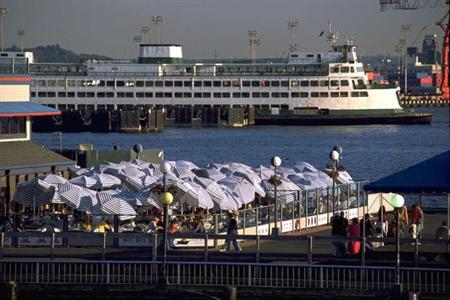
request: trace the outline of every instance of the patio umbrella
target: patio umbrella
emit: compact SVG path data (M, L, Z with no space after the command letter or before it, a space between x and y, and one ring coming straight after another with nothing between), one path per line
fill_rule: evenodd
M192 181L185 181L184 183L188 190L183 196L180 200L181 203L186 203L193 207L198 207L202 208L209 209L214 207L214 203L211 197L205 189L204 189L198 184Z
M75 185L88 188L94 188L97 182L97 180L93 178L88 176L83 175L71 179L69 182Z
M208 178L198 177L193 177L193 181L202 187L210 196L214 203L216 208L220 210L237 209L237 204L235 200L228 194L214 181Z
M163 205L159 197L159 195L155 194L150 190L149 189L139 193L137 196L137 198L141 206L153 206L158 208L161 209L163 208Z
M127 201L122 198L118 196L114 196L110 193L106 192L98 192L97 194L98 204L93 207L92 213L97 214L118 215L121 221L132 219L136 216L136 212L133 208Z
M242 204L246 204L251 202L254 201L255 197L255 187L249 183L245 180L234 177L227 177L217 182L219 183L218 184L227 189L232 193L235 193L242 203Z
M309 172L318 172L319 170L309 163L305 162L296 162L296 163L293 169L298 173Z
M260 186L261 180L261 178L252 170L246 170L242 168L238 169L233 172L233 176L242 178L246 180L251 184L253 185L257 194L262 197L265 197L265 192L261 185Z
M97 204L96 192L69 182L60 186L58 192L59 196L64 203L69 206L82 211L88 211Z
M297 196L297 191L301 190L297 185L290 181L286 179L282 178L277 178L280 180L280 184L277 187L277 201L280 203L288 203L296 200ZM261 185L265 190L267 195L274 198L275 187L269 180L263 179Z
M38 178L35 178L29 181L23 182L18 184L13 199L13 201L25 206L38 207L51 202L54 197L55 193L55 186L42 180Z
M140 177L130 176L122 177L123 186L129 191L132 192L138 192L154 183L159 179L157 178L152 176L144 175L146 176Z

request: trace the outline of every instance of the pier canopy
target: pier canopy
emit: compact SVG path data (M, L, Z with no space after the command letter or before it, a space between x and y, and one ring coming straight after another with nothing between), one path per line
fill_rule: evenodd
M62 113L55 109L36 103L28 101L5 101L1 102L0 109L0 117L16 117L37 116L48 116L59 115Z
M450 194L450 150L417 164L368 184L364 186L364 190L368 192L389 192L418 194L423 193L435 193Z

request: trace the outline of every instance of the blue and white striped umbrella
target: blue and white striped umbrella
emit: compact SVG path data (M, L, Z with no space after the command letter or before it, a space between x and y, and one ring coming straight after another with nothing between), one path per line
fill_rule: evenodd
M59 187L58 193L61 200L67 205L81 211L88 211L97 204L96 192L69 182L65 184L60 186Z
M142 192L137 195L137 198L140 203L140 205L145 206L152 206L161 209L163 208L163 205L160 199L160 196L155 194L150 190L147 190Z
M131 192L138 192L149 186L150 186L158 180L158 178L151 176L145 175L147 176L141 177L137 177L131 176L123 177L123 187L127 190Z
M120 220L127 220L135 218L136 212L130 204L125 200L119 197L114 196L110 193L106 192L97 192L97 198L100 202L95 206L93 207L92 212L94 214L118 215Z
M255 187L247 181L241 178L235 177L227 177L217 182L223 188L224 188L229 190L232 194L236 194L235 197L239 198L242 204L247 204L255 200Z
M297 191L301 190L299 186L288 180L283 178L277 178L281 181L279 185L277 185L277 202L281 204L288 203L296 200L297 196ZM274 199L275 186L268 180L264 179L261 183L261 185L265 190L267 195Z
M55 193L55 187L51 184L44 181L38 178L35 178L29 181L23 182L18 184L13 199L13 201L25 206L38 207L50 203L54 197Z
M188 188L188 191L182 195L180 199L180 203L186 203L193 207L198 207L206 209L210 209L214 207L214 203L207 191L198 184L192 181L184 181L184 185Z

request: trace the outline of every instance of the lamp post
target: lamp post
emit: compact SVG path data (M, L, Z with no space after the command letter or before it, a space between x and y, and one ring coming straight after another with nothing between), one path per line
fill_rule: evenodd
M167 276L167 268L166 264L167 258L167 240L168 218L168 209L169 205L173 202L173 195L169 192L166 191L166 177L167 173L169 173L171 169L171 165L167 161L163 161L160 165L160 170L163 174L163 192L160 196L160 199L163 205L163 216L164 220L163 235L163 243L162 241L163 249L163 255L162 274L161 279L163 283L162 286L165 289L168 283Z
M278 213L277 192L277 187L278 183L277 172L277 168L281 166L282 161L280 157L278 156L273 156L271 160L271 164L274 168L274 178L273 182L274 188L274 198L275 218L275 225L271 233L273 235L278 235L280 234L278 226Z
M136 159L139 159L139 155L143 150L143 146L140 144L135 144L133 147L133 149L136 154Z
M331 158L332 164L332 171L330 172L330 176L332 179L332 208L333 212L332 214L334 217L335 207L335 197L336 179L338 175L339 171L339 162L341 155L343 151L342 147L335 145L329 155L330 160Z
M390 204L395 208L396 212L396 271L395 273L396 277L395 286L397 290L397 293L401 293L402 287L401 288L400 277L400 236L399 232L400 228L399 221L400 208L403 207L404 203L404 199L401 195L395 194L391 197Z

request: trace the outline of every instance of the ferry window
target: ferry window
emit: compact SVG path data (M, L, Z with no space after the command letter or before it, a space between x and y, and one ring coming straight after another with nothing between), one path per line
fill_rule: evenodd
M287 109L285 110L289 109L289 105L283 104L279 107L282 109Z
M114 93L112 92L106 92L106 97L110 98L114 98Z
M339 73L339 67L332 67L330 70L331 73Z
M262 92L261 94L261 98L270 98L270 93L266 92Z
M309 85L309 81L301 81L300 84L300 86L305 87L309 87L310 83Z
M56 93L54 92L47 92L47 97L56 97ZM72 97L76 96L75 95L75 93L73 92L69 92L74 95Z
M320 92L320 97L328 97L328 92Z
M250 87L251 86L251 82L246 80L242 82L242 86L245 87Z
M171 81L165 81L164 84L165 87L172 87L173 86L173 82Z
M194 87L201 87L202 85L202 81L200 81L196 80L195 82L194 80Z
M281 81L281 86L284 87L289 87L289 81L285 80L283 81Z
M185 92L184 94L183 92L184 98L191 98L192 97L192 93L188 92Z
M300 94L299 92L292 92L291 95L292 98L299 98Z
M140 80L138 81L136 81L136 87L144 87L144 81Z
M56 86L56 80L48 80L47 82L47 86L52 87Z
M360 97L368 97L368 92L364 91L362 92L360 92Z
M180 92L176 92L175 94L174 92L174 97L177 98L182 98L183 96L184 95Z
M271 107L268 105L261 105L261 108L264 109L268 109Z
M260 86L260 82L258 81L252 81L252 87L259 87Z
M270 81L266 80L261 80L260 85L262 87L269 87L270 85Z
M351 92L351 97L359 97L359 92Z
M183 83L184 87L192 87L192 81L184 81Z
M221 87L221 81L213 81L213 86L216 87Z
M67 83L68 86L71 87L75 87L76 85L76 81L74 80L68 80Z
M174 84L175 87L182 87L183 86L183 82L181 81L175 81Z
M125 93L123 92L117 92L117 96L118 98L122 98L125 97Z
M240 87L241 85L241 81L239 80L233 80L232 82L232 86L235 87Z
M348 97L348 92L340 92L340 97Z
M148 87L153 87L154 86L154 82L152 81L145 81L145 86Z
M319 93L317 92L311 92L311 96L312 98L316 98L319 97Z
M222 98L230 98L230 93L226 92L224 93L222 93Z
M359 86L360 84L360 86L364 85L364 81L361 79L360 78L357 82Z
M353 73L355 72L354 67L350 67L350 72Z
M74 98L75 96L75 92L68 92L67 95L67 97Z
M105 97L105 93L103 92L98 92L97 95L98 98L104 98Z
M86 95L88 98L94 98L95 97L95 93L93 92L87 92Z
M85 92L78 92L77 95L78 98L85 98L86 96Z
M114 87L115 86L114 81L107 81L107 86L110 87Z
M214 94L213 92L213 97L216 98L221 98L221 96L222 96L220 92L215 92Z
M57 80L57 85L60 87L65 87L65 80Z
M165 92L164 94L164 98L172 98L172 93L168 92Z
M261 93L257 92L253 92L255 93L252 93L252 98L260 98L261 97Z
M297 80L292 80L291 83L291 87L298 87L299 85L299 81Z
M312 87L316 87L319 86L319 82L316 80L312 80L310 83L310 84Z
M142 92L137 92L136 95L137 98L144 98L144 93Z
M301 98L308 98L309 94L306 92L301 92L300 95Z
M356 69L357 72L364 72L364 68L360 66L357 66Z
M134 93L132 92L126 92L126 97L129 98L133 98L134 97Z
M45 92L38 92L38 97L46 97L47 95L47 93Z
M330 83L331 86L334 87L338 87L339 85L339 80L331 80Z
M145 94L145 98L152 98L153 97L153 93L151 92L145 92L144 96Z
M320 86L323 87L328 87L329 85L329 81L327 80L321 80L320 82Z
M341 73L348 73L349 71L349 67L341 67L340 70Z
M235 93L232 93L232 97L235 98L241 98L241 93L237 92L233 92Z
M194 98L202 98L202 93L198 92L195 92L194 94Z
M330 96L335 98L338 97L339 97L339 92L332 92L331 91Z
M99 80L97 86L104 87L105 85L105 81L104 80L100 80L100 82Z
M156 98L163 98L163 93L161 92L156 92L155 95Z
M124 87L125 86L125 82L120 80L116 81L116 86L119 87Z
M273 92L272 94L272 98L279 98L280 97L280 93L276 92Z
M206 87L211 87L212 86L212 82L210 81L203 81L203 86Z
M58 92L58 97L62 97L62 98L66 97L66 93L64 92Z
M30 96L33 97L37 96L36 95L36 93L35 92L31 92Z
M271 86L274 87L279 87L280 85L279 81L271 81Z
M288 98L289 97L289 93L285 92L282 92L281 94L281 98Z
M349 81L347 80L341 80L340 83L341 86L349 86Z
M250 98L250 93L246 92L243 92L241 95L242 98Z
M40 87L45 87L46 85L46 81L44 80L38 80L37 82L37 86Z
M155 87L163 87L163 81L155 81Z
M203 94L203 98L211 98L211 93L207 92L204 92Z
M230 81L228 80L224 80L223 83L223 87L229 87L230 85Z

